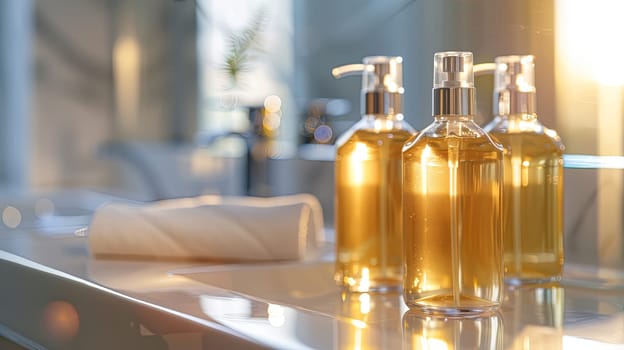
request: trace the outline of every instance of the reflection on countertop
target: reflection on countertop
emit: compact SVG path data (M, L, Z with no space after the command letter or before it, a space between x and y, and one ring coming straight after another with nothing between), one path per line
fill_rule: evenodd
M170 345L185 327L172 326L179 322L192 323L199 341L192 348L200 349L220 340L242 339L246 342L227 348L248 348L250 343L263 347L298 349L321 348L398 348L453 349L469 347L519 349L552 349L575 348L613 349L624 346L624 336L620 331L624 326L624 272L616 270L607 285L585 277L598 276L597 269L586 266L581 273L577 266L567 267L562 284L508 288L503 306L499 313L473 319L448 319L431 317L407 310L399 294L345 293L333 281L333 245L329 242L317 256L299 262L250 264L220 264L203 262L119 260L94 259L89 254L84 237L75 237L70 231L65 235L41 235L35 230L5 231L0 238L0 265L12 284L0 287L0 315L11 308L27 305L16 317L2 317L0 323L28 338L34 338L44 345L50 338L32 321L42 318L44 307L58 301L68 304L52 304L54 310L76 314L79 321L78 332L69 334L65 344L87 344L98 333L97 320L92 311L101 308L102 293L110 298L107 302L129 310L130 315L143 315L142 308L159 311L161 318L173 318L169 325L143 320L141 334L159 337Z

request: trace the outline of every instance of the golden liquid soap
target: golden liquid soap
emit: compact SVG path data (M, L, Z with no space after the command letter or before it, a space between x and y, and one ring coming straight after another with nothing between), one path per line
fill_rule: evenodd
M403 290L406 305L434 313L476 313L495 309L502 302L503 284L501 199L502 191L502 151L487 136L461 137L451 135L447 136L433 136L423 135L415 141L408 141L403 154L404 178L404 236L405 258Z
M559 279L562 273L564 256L563 237L563 173L562 146L545 133L532 133L528 132L504 133L493 131L492 134L504 145L510 148L510 155L505 157L503 228L505 272L506 279L511 282L538 282Z
M504 246L505 280L512 284L548 282L560 280L563 268L563 145L555 132L544 127L539 121L536 113L535 58L531 55L496 56L494 75L494 119L484 129L500 141L508 151L504 161L504 210L503 214L504 228L503 232Z
M402 245L402 186L401 153L404 142L413 134L408 131L399 129L385 130L361 129L356 131L346 142L338 147L336 162L336 222L337 256L335 280L350 290L361 292L399 288L401 283Z

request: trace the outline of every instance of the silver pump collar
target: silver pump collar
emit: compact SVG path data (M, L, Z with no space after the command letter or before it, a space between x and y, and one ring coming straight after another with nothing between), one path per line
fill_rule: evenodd
M450 115L474 115L475 111L475 103L474 88L470 87L469 88L463 87L455 87L449 88L444 87L433 89L433 116Z
M363 92L361 100L362 105L361 110L367 115L388 115L401 114L403 111L403 94L397 92L375 91L373 92Z

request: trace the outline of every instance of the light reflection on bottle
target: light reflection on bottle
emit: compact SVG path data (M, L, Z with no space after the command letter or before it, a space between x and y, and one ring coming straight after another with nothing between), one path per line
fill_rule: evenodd
M341 299L337 328L337 342L333 348L340 349L356 349L361 350L368 349L397 348L400 340L395 336L400 322L400 296L399 292L389 293L359 293L343 292L339 295Z
M503 307L505 314L505 349L520 350L543 349L555 350L562 349L564 309L564 289L558 284L515 287L507 290Z
M450 318L426 315L416 310L410 310L403 315L402 326L402 348L406 350L410 349L417 350L431 350L486 349L503 349L503 325L501 317L498 313L487 316L472 318Z

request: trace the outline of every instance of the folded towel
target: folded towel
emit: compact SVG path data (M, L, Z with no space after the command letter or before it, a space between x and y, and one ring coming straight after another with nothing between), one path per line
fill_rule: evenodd
M314 196L306 194L268 198L205 196L193 198L168 200L146 205L138 205L114 203L104 205L96 211L89 228L89 247L94 256L131 256L147 258L175 258L221 260L252 260L257 261L280 260L294 260L303 258L308 248L317 246L324 238L322 213L320 204Z

